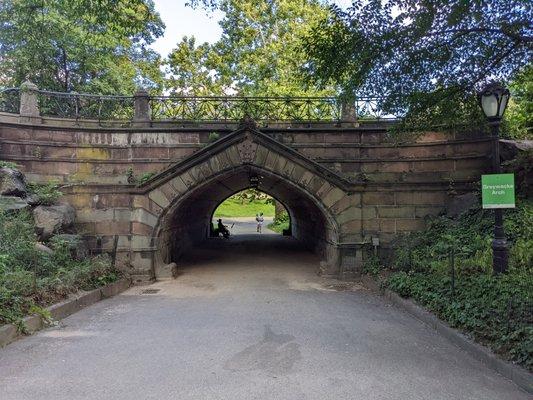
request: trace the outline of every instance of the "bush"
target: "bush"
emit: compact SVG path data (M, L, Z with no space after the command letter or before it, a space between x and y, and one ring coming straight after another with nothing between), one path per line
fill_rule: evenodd
M30 193L35 199L35 203L48 206L56 203L62 195L62 193L59 188L59 183L52 181L47 183L42 184L38 183L32 183L28 184L28 188Z
M269 224L268 225L267 227L271 230L278 233L283 233L283 231L288 230L290 227L290 219L289 214L285 212L280 215L274 218L273 222Z
M392 274L386 279L386 285L402 296L412 298L426 307L452 326L460 329L504 356L533 370L533 201L518 200L517 209L505 211L505 228L510 247L509 273L496 276L492 275L492 242L493 213L479 209L465 213L456 220L445 217L438 217L429 221L426 231L408 234L397 242L392 267ZM450 256L453 252L455 263L452 275Z
M108 257L102 256L81 261L77 261L71 258L69 244L59 241L52 242L54 253L50 254L34 249L37 239L32 218L28 212L23 211L15 214L0 213L0 323L14 323L20 326L21 319L29 313L33 313L73 292L81 289L88 290L114 281L119 278L119 274L112 266Z
M17 169L19 168L19 165L13 162L0 160L0 168L4 168Z

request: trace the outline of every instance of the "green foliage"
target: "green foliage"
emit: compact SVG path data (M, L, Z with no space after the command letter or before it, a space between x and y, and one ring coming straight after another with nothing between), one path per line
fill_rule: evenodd
M502 136L514 139L533 139L533 120L531 117L533 114L533 65L528 65L524 70L520 71L511 83L510 88L512 95L505 116L504 124L502 128Z
M142 174L138 175L135 175L133 168L129 167L126 171L127 182L131 184L141 185L147 182L148 181L158 173L155 172L146 172Z
M220 135L216 132L210 132L208 136L208 143L213 143L219 139L220 137Z
M374 254L372 246L368 245L363 250L363 273L368 274L374 277L376 277L383 271L384 267L381 262L379 258Z
M138 177L135 178L135 180L137 183L137 184L141 185L148 181L149 180L154 176L157 174L154 172L147 172L145 173L144 173Z
M292 0L224 0L213 2L190 1L191 6L202 5L209 9L216 8L225 14L220 23L223 35L219 41L211 45L207 43L196 45L194 38L185 37L167 59L171 77L168 83L170 89L175 93L201 95L208 94L232 94L264 96L268 95L283 96L313 95L332 94L330 88L320 90L308 84L302 72L307 59L303 49L303 40L314 25L329 15L329 9L319 0L304 0L296 2Z
M17 169L19 168L19 165L13 162L0 160L0 168L4 168Z
M213 46L208 43L204 43L197 45L195 37L190 37L184 36L173 51L169 54L167 62L167 69L170 75L164 84L175 94L190 95L224 95L223 84L219 75L213 73L212 71L220 67L221 60L214 50Z
M147 46L162 34L164 26L151 0L5 0L0 3L0 80L0 86L18 86L27 79L33 81L40 89L100 93L133 93L137 84L161 86L162 75L159 69L159 56Z
M522 151L513 159L503 164L504 171L510 173L514 173L516 190L518 194L529 198L533 192L530 183L533 176L533 149L529 149L526 151Z
M280 214L281 215L275 216L275 217L272 223L268 224L267 227L271 230L278 233L283 233L284 230L288 230L290 227L290 218L289 214L285 211Z
M372 0L368 1L354 1L348 11L333 7L331 16L313 27L305 42L305 47L310 60L306 65L310 77L322 87L333 85L340 87L345 97L352 98L359 93L386 96L383 108L392 114L408 116L404 129L422 129L432 126L456 127L466 123L474 129L479 129L478 121L481 115L474 94L487 79L517 80L515 90L530 91L531 76L524 79L530 84L525 89L516 74L531 63L531 31L530 22L533 18L533 8L524 6L523 0L472 1L456 0L425 1L421 0ZM518 107L511 119L518 120L525 118L517 129L523 132L531 120L524 111L530 104Z
M491 245L493 222L493 212L479 209L468 211L455 220L445 217L431 219L425 231L407 235L396 243L392 272L386 281L388 287L403 296L415 299L451 325L471 334L477 340L490 346L496 351L533 370L533 329L529 323L533 294L533 201L518 199L517 209L505 211L505 229L510 245L510 267L507 274L495 277L492 273L492 254ZM452 290L452 279L450 257L452 250L455 256L454 285Z
M254 217L256 214L261 213L266 217L274 216L274 204L270 201L271 197L254 189L248 189L235 194L220 204L215 211L214 217Z
M51 181L43 184L39 183L32 183L28 184L28 188L30 193L35 199L35 204L48 205L52 205L56 203L62 195L58 182Z
M42 308L80 289L91 289L118 279L119 273L112 267L108 258L102 256L81 261L72 259L68 244L61 241L52 241L53 255L40 251L35 248L36 241L35 228L31 215L27 212L20 212L15 214L0 213L0 323L15 323L23 330L22 317L32 313L37 313L46 317L46 312Z

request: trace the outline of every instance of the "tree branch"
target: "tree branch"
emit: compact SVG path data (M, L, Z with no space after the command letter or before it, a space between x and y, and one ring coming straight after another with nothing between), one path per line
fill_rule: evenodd
M459 34L460 36L471 33L489 33L502 34L509 37L514 40L518 42L522 42L527 43L533 42L533 37L529 36L521 35L510 30L504 27L500 29L480 27L475 28L451 29L431 32L425 36L431 36L447 34Z

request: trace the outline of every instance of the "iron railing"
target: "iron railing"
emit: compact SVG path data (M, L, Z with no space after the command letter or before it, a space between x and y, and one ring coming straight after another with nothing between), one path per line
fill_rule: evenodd
M20 109L20 90L17 88L7 88L0 90L0 112L11 113L18 114Z
M362 96L349 103L344 103L336 97L253 97L231 96L224 97L196 96L119 96L68 93L37 90L33 92L37 97L40 116L80 120L115 121L131 121L135 119L148 119L154 121L208 121L236 122L248 117L258 122L336 122L350 120L377 120L396 119L400 116L386 112L386 101L385 97L369 96ZM20 89L0 89L0 112L19 113L21 93ZM145 106L145 114L137 118L136 109L143 110L143 106L135 107L143 102Z
M256 121L266 122L279 121L337 121L341 119L341 107L336 98L300 97L287 98L269 97L150 97L150 105L152 120L209 121L239 121L245 117L249 117Z
M133 119L134 113L134 96L128 96L91 95L87 94L67 93L59 92L37 91L40 115L45 116L62 118L98 120L111 120L128 121Z

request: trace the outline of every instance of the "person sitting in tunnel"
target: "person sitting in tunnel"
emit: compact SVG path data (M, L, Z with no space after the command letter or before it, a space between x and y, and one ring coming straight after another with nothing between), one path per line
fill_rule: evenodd
M230 233L227 227L222 223L222 219L218 219L218 223L217 225L218 229L218 233L223 235L224 238L229 238L230 234Z

